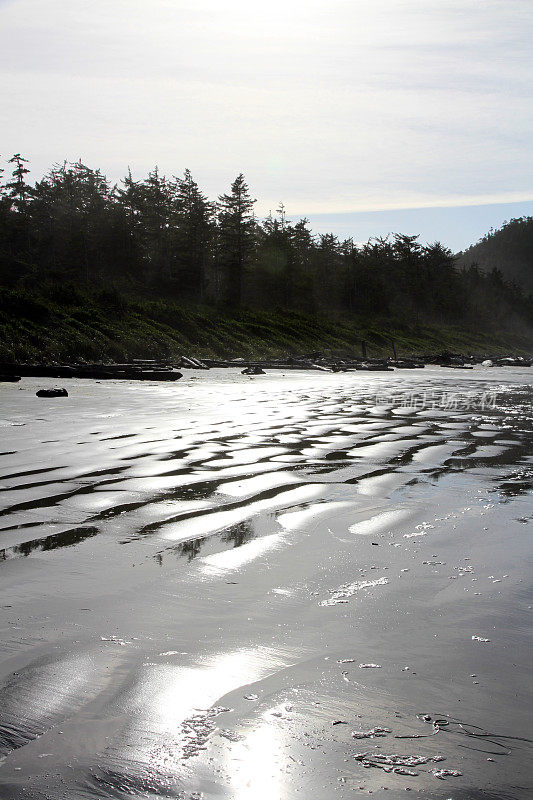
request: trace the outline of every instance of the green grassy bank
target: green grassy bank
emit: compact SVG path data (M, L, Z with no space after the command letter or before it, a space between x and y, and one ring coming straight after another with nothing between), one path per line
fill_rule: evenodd
M361 354L361 340L367 340L369 356L391 356L390 340L394 338L399 356L448 350L479 355L529 355L533 350L533 341L530 333L484 331L472 328L436 326L384 318L332 320L279 310L271 312L257 311L228 312L206 307L185 308L172 302L126 299L114 292L85 295L66 290L49 293L0 289L0 361L65 362L77 360L122 362L131 358L178 358L182 355L201 357L233 357L258 358L304 354L319 350L336 356Z

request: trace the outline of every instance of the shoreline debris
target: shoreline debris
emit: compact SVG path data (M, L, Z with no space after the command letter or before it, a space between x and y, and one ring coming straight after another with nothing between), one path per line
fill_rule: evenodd
M58 388L46 389L41 389L36 392L37 397L45 398L68 397L68 393L66 389L57 387Z

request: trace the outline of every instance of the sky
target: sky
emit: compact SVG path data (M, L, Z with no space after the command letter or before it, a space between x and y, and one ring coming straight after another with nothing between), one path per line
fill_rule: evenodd
M405 226L428 241L440 240L455 250L474 242L487 230L512 217L533 213L531 74L533 70L533 0L93 0L0 0L0 151L5 158L19 151L29 159L33 178L40 178L54 162L80 159L118 181L130 166L135 177L143 177L155 164L168 176L190 169L203 190L212 198L227 190L237 174L244 172L261 217L283 202L290 218L309 217L316 231L331 231L360 240Z

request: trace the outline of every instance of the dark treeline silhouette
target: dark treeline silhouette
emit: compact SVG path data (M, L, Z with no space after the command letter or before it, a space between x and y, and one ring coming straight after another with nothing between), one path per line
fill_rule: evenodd
M504 223L500 229L495 230L491 229L483 238L463 252L458 254L460 264L468 266L474 263L487 272L498 268L505 280L513 280L520 284L527 292L533 292L533 217L529 216L519 217Z
M225 193L212 202L201 190L188 169L181 177L166 178L155 168L143 180L135 180L129 172L119 185L112 185L101 172L79 162L58 164L32 186L27 182L27 161L17 153L0 179L0 282L6 287L27 289L70 285L90 291L112 290L149 297L166 297L189 304L223 305L230 308L284 309L332 315L388 315L409 320L454 323L483 321L492 326L507 325L510 319L531 320L533 304L518 285L505 280L498 269L485 272L475 264L458 266L456 257L440 242L423 246L416 236L398 234L373 239L362 245L327 234L313 235L307 220L289 221L283 205L261 222L254 215L254 202L242 173Z

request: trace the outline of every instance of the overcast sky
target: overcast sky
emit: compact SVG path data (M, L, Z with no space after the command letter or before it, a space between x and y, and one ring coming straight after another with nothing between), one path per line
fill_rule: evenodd
M533 207L531 140L532 107L530 89L533 64L533 0L93 0L0 0L0 112L2 119L0 150L6 156L19 151L31 159L34 178L65 157L99 167L113 180L118 180L130 165L135 176L141 177L156 163L165 174L180 174L187 166L211 198L226 190L237 173L244 172L262 215L283 201L290 214L330 220L331 225L362 218L361 213L390 211L391 226L401 209L454 208L506 203L506 219ZM457 218L456 238L469 217L468 207Z

